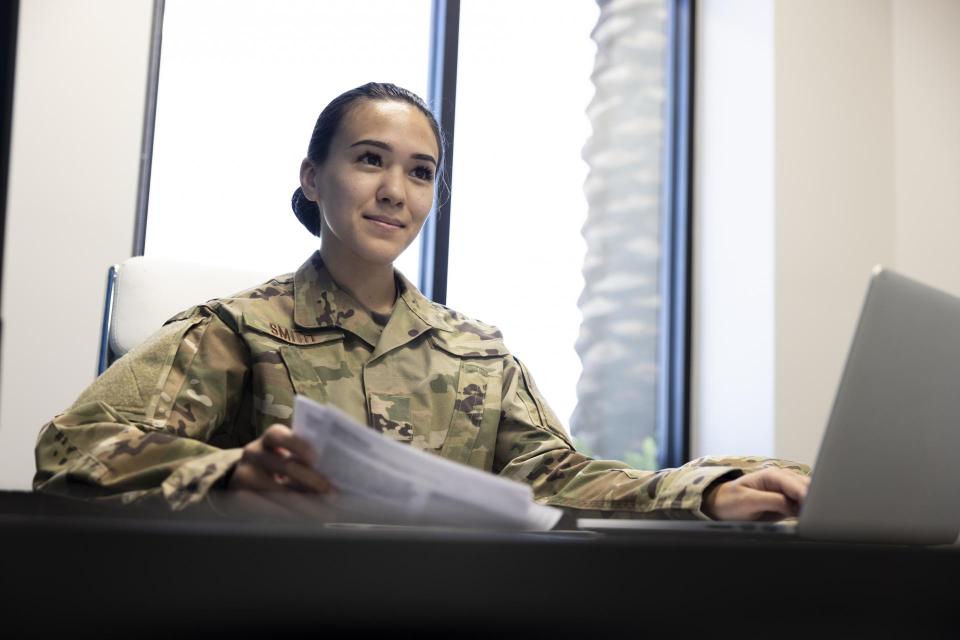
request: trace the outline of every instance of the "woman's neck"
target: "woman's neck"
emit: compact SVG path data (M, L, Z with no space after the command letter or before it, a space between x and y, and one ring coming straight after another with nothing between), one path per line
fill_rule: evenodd
M397 289L392 265L373 264L358 260L352 256L345 256L328 244L322 245L320 252L325 266L336 283L369 311L385 314L390 314L396 301Z

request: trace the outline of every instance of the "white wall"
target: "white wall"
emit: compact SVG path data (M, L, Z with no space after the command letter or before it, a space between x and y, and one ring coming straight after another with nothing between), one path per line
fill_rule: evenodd
M960 141L960 3L956 0L893 0L894 102L895 134L896 264L905 271L932 284L960 294Z
M885 0L779 0L775 12L776 50L776 173L776 332L775 451L778 456L812 463L819 444L872 267L877 263L894 264L893 80L890 5Z
M699 35L696 50L695 122L693 252L693 339L691 357L693 389L691 451L718 454L744 452L773 456L774 328L774 21L772 0L718 0L698 4Z
M41 424L70 404L94 377L107 267L131 255L153 2L149 0L31 0L21 2L14 103L3 290L4 328L0 396L0 489L28 489L34 471L33 444Z
M743 0L701 0L698 61L745 48L732 33L766 46L766 33L756 28L756 7L772 7L773 99L739 89L743 85L771 88L766 69L757 63L742 66L743 78L712 92L709 78L698 77L698 125L695 215L699 229L731 226L723 234L698 238L698 261L711 252L753 257L753 273L744 279L744 265L731 270L722 259L711 262L712 271L696 283L694 361L703 364L694 391L694 455L716 451L764 454L772 439L773 455L813 463L865 291L870 268L880 262L955 292L960 292L960 260L955 249L960 232L960 89L960 3L952 0L777 0L758 3ZM772 329L774 370L766 382L745 374L732 351L756 349L757 339L724 348L732 366L709 361L710 348L701 346L719 326L755 327L763 342ZM738 183L768 131L771 136L773 173L753 172L758 183L743 191L745 211L717 205L711 183ZM737 303L737 298L716 299L698 290L711 281L730 280L749 290L767 286L773 266L774 313ZM750 423L747 430L756 440L743 443L742 413L708 400L716 388L764 407L772 401L772 418L765 424ZM759 240L754 224L764 233L773 224L773 258L770 262L752 245ZM754 192L772 190L774 208L758 205ZM737 109L752 116L731 121L711 116ZM708 149L720 139L729 140L723 155ZM727 38L715 38L718 15L726 26ZM715 127L736 126L719 137ZM698 73L709 73L714 63L706 62ZM741 243L730 239L735 233L743 233Z

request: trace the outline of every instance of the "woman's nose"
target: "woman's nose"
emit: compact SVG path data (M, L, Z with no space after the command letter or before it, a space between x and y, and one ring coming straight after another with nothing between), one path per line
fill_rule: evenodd
M383 178L379 187L377 197L379 202L397 207L402 206L404 201L403 180L403 174L394 170L383 171Z

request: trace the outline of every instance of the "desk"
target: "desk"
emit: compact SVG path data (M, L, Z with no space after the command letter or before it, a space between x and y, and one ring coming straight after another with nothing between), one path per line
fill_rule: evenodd
M649 535L609 536L569 532L535 534L460 532L335 530L319 526L172 518L159 514L133 515L37 495L0 492L0 542L3 556L2 591L6 624L43 634L150 636L273 637L277 626L290 634L311 630L372 631L387 637L640 637L655 631L683 636L712 631L752 635L825 634L938 636L955 630L957 590L944 588L960 577L960 549L927 548Z

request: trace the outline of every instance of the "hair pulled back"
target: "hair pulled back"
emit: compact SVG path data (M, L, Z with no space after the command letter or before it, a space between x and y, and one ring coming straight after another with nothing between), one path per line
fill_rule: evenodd
M439 152L437 180L440 176L439 169L442 165L444 149L442 132L436 119L423 100L413 92L393 84L371 82L347 91L334 98L321 112L314 127L308 148L307 158L318 166L327 160L332 140L342 121L354 104L362 100L380 100L405 102L414 106L426 117L436 138ZM293 194L291 201L292 208L299 221L314 235L320 236L321 231L319 206L307 198L299 186Z

